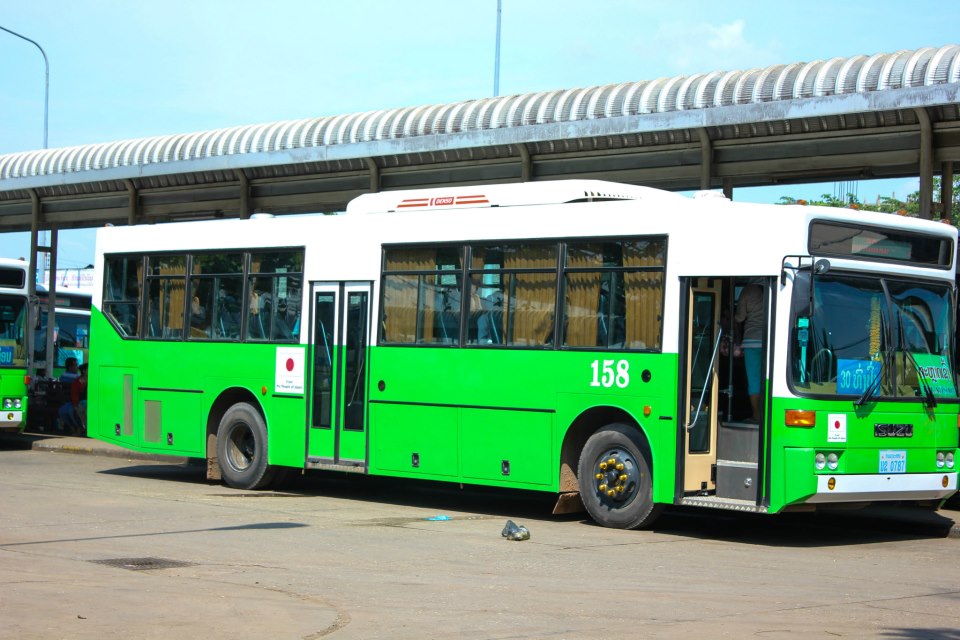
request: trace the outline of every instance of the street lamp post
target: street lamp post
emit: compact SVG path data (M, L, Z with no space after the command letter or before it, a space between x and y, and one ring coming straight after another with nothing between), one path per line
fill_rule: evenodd
M48 300L48 323L46 341L46 354L47 364L45 374L52 377L54 360L53 354L53 336L55 288L56 284L55 273L55 255L57 240L56 230L51 228L50 246L45 248L45 264L54 252L53 268L49 279ZM28 308L33 309L36 289L36 274L37 262L36 258L38 247L37 239L40 205L38 197L33 194L34 206L33 221L31 231L31 242L28 293L31 301ZM39 43L6 27L0 26L1 30L30 43L37 47L43 57L45 69L43 150L48 148L49 72L49 62L45 51ZM28 356L28 375L31 379L35 373L34 348L34 332L32 328L36 319L28 312L28 329L25 333L25 344ZM41 313L38 307L36 313Z
M45 66L45 84L44 107L44 122L43 145L44 150L48 147L48 115L49 93L49 64L47 56L43 49L36 41L0 25L0 29L26 41L31 43L39 49L43 57Z
M496 98L499 94L500 55L501 25L502 0L497 0L496 38L495 47L495 59L494 82L494 90L493 94Z

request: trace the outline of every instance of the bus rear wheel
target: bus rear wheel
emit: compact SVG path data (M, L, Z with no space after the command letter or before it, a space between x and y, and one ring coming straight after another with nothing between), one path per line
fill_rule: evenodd
M614 423L601 428L588 439L581 453L578 466L578 482L581 499L590 516L600 525L612 528L633 529L649 526L661 512L663 506L654 503L652 497L652 465L648 444L636 428L620 423Z
M275 471L267 462L267 431L262 417L257 410L248 403L238 403L227 410L220 422L217 434L217 454L222 477L228 485L235 488L249 490L265 488L272 483Z

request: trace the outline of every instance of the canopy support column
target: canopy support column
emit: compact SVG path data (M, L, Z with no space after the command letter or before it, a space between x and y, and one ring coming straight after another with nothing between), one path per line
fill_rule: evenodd
M242 169L238 169L234 171L240 184L239 205L239 218L244 220L249 219L251 215L250 200L250 188L249 179L246 174Z
M919 160L920 182L919 216L924 219L932 219L933 165L933 141L931 121L925 108L914 108L920 127L920 156Z
M953 185L954 178L952 161L947 161L942 164L941 177L941 217L951 221L953 223Z
M24 355L27 365L27 374L32 380L36 369L33 357L35 336L34 328L36 324L35 310L37 273L38 236L39 232L41 215L41 200L34 189L28 189L31 202L31 226L29 263L27 275L27 293L28 299L25 317L24 334Z
M365 157L364 160L370 173L370 193L380 193L380 171L379 167L374 159L370 157Z
M533 172L532 158L526 145L521 143L517 145L521 159L521 182L527 182L531 181Z
M127 224L132 225L136 224L138 213L138 193L135 185L131 179L124 179L124 183L126 187L128 195L128 205Z
M50 226L50 245L48 249L50 258L50 263L47 285L46 315L47 319L45 337L45 376L54 378L54 369L57 365L56 348L54 342L54 329L56 325L55 308L57 268L57 256L58 234L56 227ZM42 309L39 313L43 313Z
M705 128L698 128L698 132L701 145L700 178L700 190L709 190L711 187L711 182L713 169L712 156L712 142L710 138L709 133Z

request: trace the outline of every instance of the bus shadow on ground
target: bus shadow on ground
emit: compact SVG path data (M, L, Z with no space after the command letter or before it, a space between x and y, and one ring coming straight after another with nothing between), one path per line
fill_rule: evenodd
M880 637L896 640L960 640L960 630L953 628L897 628L883 631L880 635Z
M721 540L751 545L798 548L843 546L949 537L955 521L944 515L916 508L891 506L874 508L870 507L855 511L834 511L765 515L742 513L726 513L700 509L673 507L668 509L651 527L652 531L695 538Z
M234 489L206 479L204 461L192 461L185 464L154 463L120 467L99 471L104 474L203 485L221 489L216 495L220 497L255 497L265 499L324 497L403 506L431 511L441 516L451 511L485 516L538 521L568 522L585 526L598 526L583 513L552 515L555 494L494 487L480 487L424 480L390 478L333 472L309 471L301 475L295 471L275 490L255 491ZM819 512L764 515L670 506L649 528L654 533L701 539L721 540L743 544L782 547L824 547L948 537L959 514L950 510L939 512L903 506L875 506L853 511L834 510Z

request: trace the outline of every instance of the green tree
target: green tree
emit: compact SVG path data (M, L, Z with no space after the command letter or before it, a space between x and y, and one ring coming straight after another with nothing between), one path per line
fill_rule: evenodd
M846 198L839 198L830 194L824 194L818 199L797 199L782 195L778 204L803 204L815 206L823 206L849 208L868 211L873 211L919 217L919 190L908 195L905 200L884 196L880 196L876 203L869 203L861 202L855 194L848 193ZM954 175L953 184L952 205L943 217L948 217L955 226L960 226L960 175ZM941 199L942 182L940 177L934 177L933 200L938 203Z

